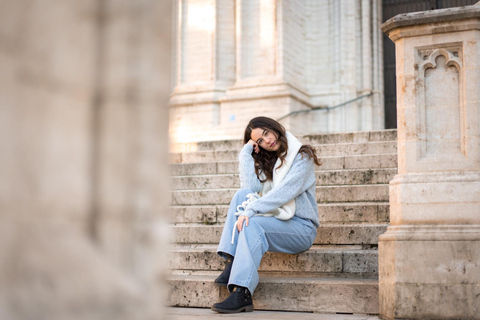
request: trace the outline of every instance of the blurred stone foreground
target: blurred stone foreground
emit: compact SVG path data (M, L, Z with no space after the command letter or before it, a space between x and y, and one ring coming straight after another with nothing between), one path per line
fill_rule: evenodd
M170 90L170 47L171 1L149 0L134 1L120 0L0 0L0 279L0 320L29 319L116 319L160 319L162 312L161 274L164 252L162 245L167 237L163 221L168 206L167 177L167 103Z

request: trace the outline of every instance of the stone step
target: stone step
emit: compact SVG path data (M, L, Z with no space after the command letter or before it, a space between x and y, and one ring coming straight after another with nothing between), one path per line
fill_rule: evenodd
M284 277L276 275L268 276L260 274L260 282L253 296L253 303L256 310L306 311L311 312L344 313L378 314L379 310L378 303L378 279L321 278L301 276L292 276ZM227 297L228 293L225 287L220 288L214 285L213 281L217 275L173 275L169 277L170 287L168 305L182 307L210 307L215 303L221 301Z
M324 144L315 146L317 153L320 157L331 156L359 155L376 154L391 154L397 152L397 141L378 141L380 142L357 143ZM206 162L229 161L234 161L238 159L239 148L235 150L226 150L204 151L173 153L170 156L170 163L189 163Z
M378 270L378 251L375 249L362 249L361 246L332 246L326 247L314 246L308 250L299 254L291 254L267 252L262 259L259 269L259 271L274 272L317 273L320 277L322 273L346 273L369 274L377 274ZM220 271L224 269L224 259L220 258L216 253L217 245L188 245L186 246L179 246L171 248L170 257L170 269L181 270L197 270Z
M319 218L321 224L324 223L389 223L389 202L379 203L358 202L346 203L339 202L341 203L324 203L318 204Z
M389 184L372 184L370 185L357 185L335 186L320 186L316 188L317 203L344 202L384 202L389 201Z
M356 169L352 170L328 170L330 171L321 170L316 172L317 185L343 185L376 184L388 184L393 178L397 172L397 169ZM204 189L239 188L240 188L240 180L238 174L209 174L211 175L181 176L176 176L171 179L171 185L173 190Z
M239 165L238 161L225 161L223 162L216 162L194 163L173 163L170 165L171 171L171 176L199 175L218 174L239 174Z
M388 224L330 224L324 223L317 230L317 236L314 242L315 245L326 245L330 244L339 245L378 244L378 237L386 231ZM172 226L173 234L171 238L172 243L183 244L218 244L224 227L220 225L179 224Z
M380 203L364 202L352 203L322 203L318 205L319 215L320 222L353 223L365 222L372 223L384 223L389 221L389 206L388 202ZM191 206L174 206L170 208L170 223L195 223L212 224L221 223L225 221L228 209L228 205L195 205Z
M318 170L331 170L354 169L397 168L397 156L396 152L391 154L362 155L344 156L321 157L322 165L316 169ZM223 161L219 162L208 162L186 163L173 163L171 166L172 176L199 175L224 174L238 174L238 161Z
M371 168L369 169L358 169L336 170L321 170L316 172L317 185L321 186L330 185L352 185L375 184L388 184L394 177L399 170L395 168L381 169Z
M320 186L316 188L316 192L317 202L322 203L329 202L384 202L389 200L389 186L386 184L372 184L370 185L357 185L335 186ZM171 205L206 205L229 204L232 198L238 189L205 189L201 190L176 190L171 192L172 196Z
M300 136L297 138L303 143L312 145L327 144L350 143L361 143L381 141L397 141L397 129L390 129L392 130L371 131L343 133L324 134ZM227 150L239 150L242 148L243 144L242 140L223 140L199 142L173 144L171 147L172 152L189 152L204 151Z

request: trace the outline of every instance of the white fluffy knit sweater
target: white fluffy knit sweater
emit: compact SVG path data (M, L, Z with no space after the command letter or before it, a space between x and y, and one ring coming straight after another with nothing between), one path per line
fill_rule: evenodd
M295 216L305 219L311 220L314 225L318 228L319 224L318 210L316 199L316 181L313 160L304 154L302 160L302 154L298 153L295 158L292 165L283 180L265 195L257 200L249 204L241 215L251 217L258 213L268 213L284 205L294 199L295 201ZM262 188L262 184L255 174L254 160L252 156L253 146L247 143L242 149L239 155L239 167L241 188L245 189L249 189L254 192L260 192Z

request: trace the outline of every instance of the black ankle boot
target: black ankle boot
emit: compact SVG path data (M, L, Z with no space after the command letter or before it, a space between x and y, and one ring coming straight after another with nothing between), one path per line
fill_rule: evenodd
M237 313L245 311L246 312L253 312L253 304L251 295L248 289L244 287L235 286L229 297L224 300L223 302L217 303L213 305L212 310L221 313Z
M227 262L226 262L224 271L214 280L214 284L218 286L227 286L229 279L233 262L233 258L234 257L230 256L227 258Z

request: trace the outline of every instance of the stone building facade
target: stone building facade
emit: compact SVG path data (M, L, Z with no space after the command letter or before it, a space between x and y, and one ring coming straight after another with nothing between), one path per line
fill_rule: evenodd
M278 119L291 113L302 111L281 120L287 129L298 134L375 130L384 128L383 82L381 16L382 0L327 0L323 1L307 0L182 0L176 2L175 14L176 20L174 66L174 86L170 102L170 133L174 142L181 142L237 138L242 134L245 124L254 116L263 115ZM346 102L351 102L338 109L327 109ZM314 112L302 113L317 108Z

